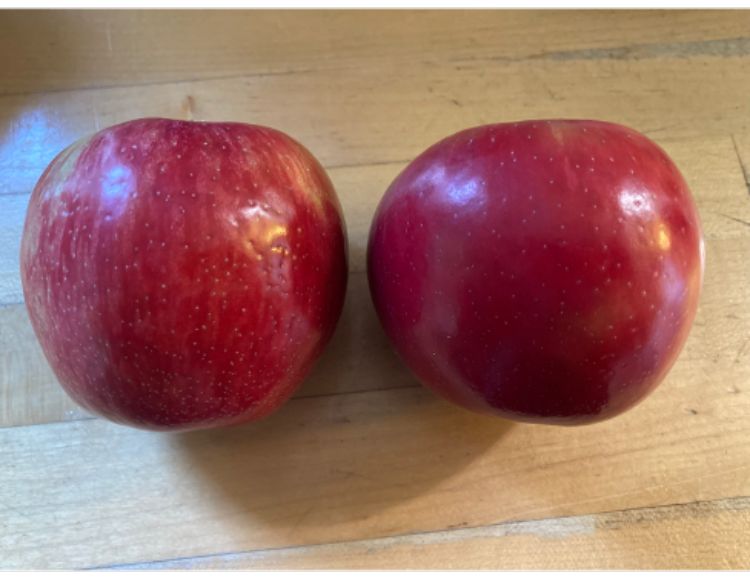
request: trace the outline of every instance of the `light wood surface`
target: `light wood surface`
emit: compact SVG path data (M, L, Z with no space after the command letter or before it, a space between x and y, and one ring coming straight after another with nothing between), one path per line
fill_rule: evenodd
M0 323L0 568L596 568L747 568L750 564L750 101L750 12L354 12L0 12ZM144 115L243 121L275 126L297 137L325 163L344 205L351 246L351 277L345 312L332 344L308 381L281 411L259 424L173 436L128 429L86 416L60 390L28 324L18 276L19 241L29 192L49 160L70 141L104 126ZM634 411L602 424L572 429L522 425L477 416L446 404L419 386L393 354L374 315L367 290L364 256L369 221L384 189L406 163L432 142L469 125L535 117L590 117L626 123L658 141L680 166L697 199L706 237L707 269L700 309L687 346L664 384Z

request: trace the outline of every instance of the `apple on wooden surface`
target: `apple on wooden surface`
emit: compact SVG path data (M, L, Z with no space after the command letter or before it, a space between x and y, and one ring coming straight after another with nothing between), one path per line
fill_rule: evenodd
M50 164L31 195L22 241L21 271L24 294L31 321L49 363L65 390L84 408L117 422L150 429L191 429L234 424L267 416L289 398L311 368L332 334L342 308L347 278L347 247L344 222L334 188L322 167L302 145L275 129L237 123L210 123L142 118L112 127L71 145Z
M647 396L665 376L683 346L696 311L704 267L704 251L698 213L684 179L664 151L641 134L620 125L595 121L543 120L483 126L462 131L435 144L405 168L388 189L379 206L371 228L368 250L368 273L373 300L383 326L402 358L424 384L466 408L522 421L561 424L580 424L602 420L623 412Z

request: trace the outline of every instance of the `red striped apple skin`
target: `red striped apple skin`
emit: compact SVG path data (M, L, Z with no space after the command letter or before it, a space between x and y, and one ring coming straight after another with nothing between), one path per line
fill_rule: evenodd
M276 410L299 385L330 338L342 309L347 277L347 250L344 220L335 191L323 168L305 148L283 133L269 128L235 123L206 123L142 118L106 129L65 149L44 172L31 197L22 241L21 270L25 298L34 330L61 385L84 408L117 422L147 429L180 430L227 425L260 418Z

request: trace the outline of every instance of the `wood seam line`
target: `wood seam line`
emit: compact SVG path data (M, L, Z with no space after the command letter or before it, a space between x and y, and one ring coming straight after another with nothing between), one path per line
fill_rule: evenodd
M215 558L259 555L286 550L290 551L340 545L356 545L388 540L398 540L421 536L433 536L445 533L461 534L470 531L479 531L483 529L493 529L511 528L522 524L572 520L588 517L600 518L620 516L630 514L651 513L657 515L650 518L636 519L630 522L665 520L667 516L658 517L666 511L700 509L716 512L727 511L738 502L741 510L750 510L750 496L743 495L709 500L700 500L682 503L673 503L662 505L629 508L618 510L536 519L511 520L498 523L468 527L452 528L424 531L417 531L393 535L361 539L283 546L253 550L216 553L167 559L98 566L87 568L85 570L112 569L174 563L182 561L196 561ZM721 504L732 503L730 507L721 508Z
M296 396L292 396L285 404L301 400L305 400L338 396L355 395L402 390L415 389L424 387L420 383L416 383L380 388L324 393ZM97 416L83 416L76 418L14 425L0 426L0 432L12 429L44 427L50 425L55 425L72 424L87 421L104 419ZM159 431L149 430L158 435ZM138 429L143 431L150 431L145 429ZM243 426L240 423L236 426ZM167 430L162 433L167 434ZM117 426L127 427L122 425Z

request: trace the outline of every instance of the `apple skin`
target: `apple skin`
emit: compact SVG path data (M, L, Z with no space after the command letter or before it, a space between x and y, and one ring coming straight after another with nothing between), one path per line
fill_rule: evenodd
M462 131L435 144L406 167L389 188L380 203L371 228L368 249L368 272L372 297L381 322L400 356L425 385L465 408L520 421L568 425L595 422L615 416L645 398L665 376L683 347L696 311L704 270L704 248L698 213L684 179L664 151L641 134L620 125L594 121L544 120L482 126Z
M344 221L335 191L323 168L306 149L286 135L270 128L236 123L202 123L153 118L136 120L105 129L65 150L48 166L31 195L22 241L21 271L24 294L32 325L51 366L64 389L85 409L119 423L155 430L184 430L228 425L265 417L285 402L301 382L331 336L342 308L347 280L347 246Z

